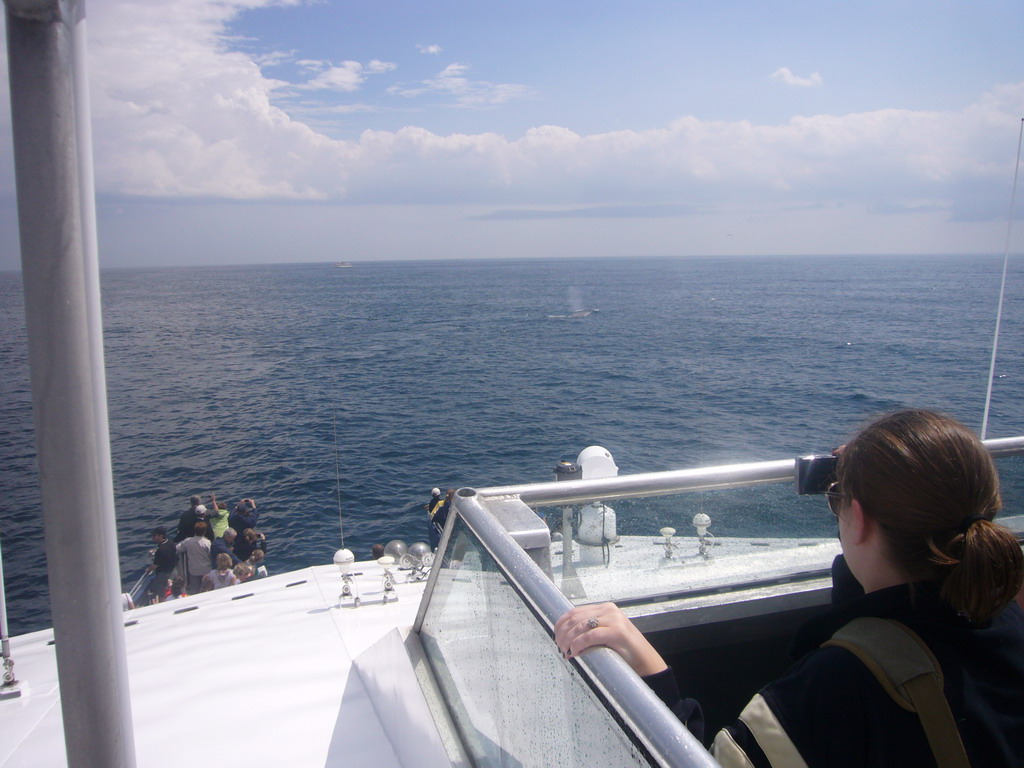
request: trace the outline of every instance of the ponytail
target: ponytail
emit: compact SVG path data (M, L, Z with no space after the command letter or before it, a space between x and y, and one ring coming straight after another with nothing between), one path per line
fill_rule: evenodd
M1014 533L986 518L981 518L953 537L944 552L933 540L929 542L935 564L944 576L941 581L940 595L950 606L976 623L987 622L1006 606L1018 593L1024 580L1024 555Z

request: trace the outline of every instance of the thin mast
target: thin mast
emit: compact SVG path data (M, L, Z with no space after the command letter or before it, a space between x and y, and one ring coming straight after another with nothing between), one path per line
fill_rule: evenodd
M337 503L339 518L339 524L341 543L341 548L345 549L343 515L341 499L340 474L340 466L339 447L337 435L336 412L332 413L333 421L334 444L335 452L336 484Z
M1003 307L1011 236L1020 162L1022 138L1024 138L1024 118L1022 118L1019 134L1014 176L1011 197L1004 250L1004 258L996 321L992 349L989 374L980 436L982 440L986 439L991 399L994 381L998 342L1000 332L1002 311Z
M73 74L75 63L84 64L84 0L5 0L18 214L35 431L50 594L68 766L132 768L136 765L126 660L106 411L100 311L85 73Z

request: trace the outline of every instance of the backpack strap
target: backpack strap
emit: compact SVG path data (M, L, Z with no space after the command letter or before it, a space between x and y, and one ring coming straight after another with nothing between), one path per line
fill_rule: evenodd
M937 660L922 639L908 627L897 621L871 617L853 619L821 646L838 646L850 651L864 663L895 702L904 709L918 714L937 764L941 768L971 768L943 689L943 676Z

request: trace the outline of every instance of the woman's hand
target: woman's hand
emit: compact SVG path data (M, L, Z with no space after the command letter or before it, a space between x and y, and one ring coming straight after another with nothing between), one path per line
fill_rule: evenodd
M655 649L614 603L577 606L560 618L555 625L555 641L566 657L577 656L593 646L605 646L615 650L640 676L647 676L665 670L667 665Z

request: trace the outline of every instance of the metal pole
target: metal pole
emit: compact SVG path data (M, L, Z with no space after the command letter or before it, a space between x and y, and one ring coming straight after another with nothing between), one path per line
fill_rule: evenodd
M992 347L989 372L980 435L981 441L986 439L997 357L997 352L1001 326L1001 320L1004 301L1013 219L1019 175L1022 143L1024 139L1024 118L1022 118L1020 124L1014 174L1004 250L1004 258Z
M584 587L575 570L573 559L573 531L571 519L573 509L569 506L563 506L562 511L562 580L561 591L568 598L586 599L587 595Z
M0 658L2 658L2 671L0 671L0 698L15 698L21 694L13 669L14 665L10 650L9 631L8 627L2 559L2 548L0 548Z
M101 340L99 330L98 272L94 243L95 233L88 162L84 179L90 201L82 206L80 157L91 155L90 147L77 145L76 122L89 119L81 83L76 105L73 63L84 32L84 4L75 0L5 0L17 195L31 380L49 583L68 766L135 767L135 758L118 569Z

